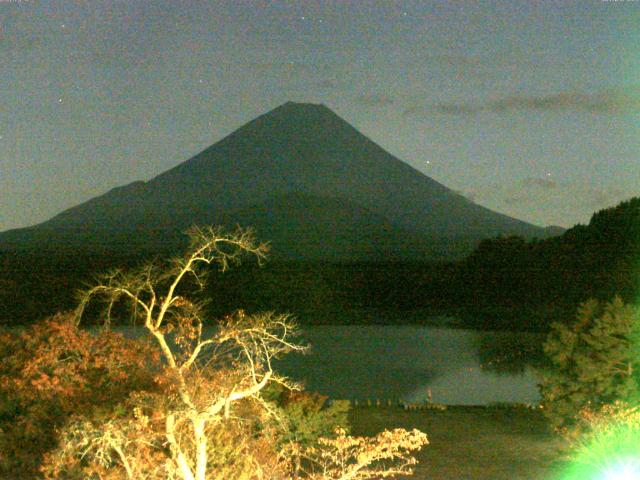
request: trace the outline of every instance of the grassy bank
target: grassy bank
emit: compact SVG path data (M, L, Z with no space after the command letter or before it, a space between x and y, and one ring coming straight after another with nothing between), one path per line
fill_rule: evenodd
M398 407L378 408L359 407L352 409L350 417L354 435L371 435L383 429L399 427L408 429L417 428L427 433L430 443L417 456L420 463L416 466L414 480L543 480L556 478L554 464L558 458L558 448L562 441L551 432L540 412L517 408L450 407L446 410L406 411Z

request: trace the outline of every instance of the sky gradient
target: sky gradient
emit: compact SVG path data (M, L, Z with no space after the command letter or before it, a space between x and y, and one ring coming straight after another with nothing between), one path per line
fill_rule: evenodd
M253 1L76 1L0 0L0 231L32 225L120 185L151 178L184 161L258 115L288 101L323 103L388 151L448 187L489 208L541 226L586 223L592 212L640 194L640 1L434 1L430 2L314 1L285 2Z

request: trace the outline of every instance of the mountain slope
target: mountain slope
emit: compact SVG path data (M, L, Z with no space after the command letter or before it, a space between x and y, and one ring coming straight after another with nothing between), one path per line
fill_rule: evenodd
M435 253L431 247L415 248L421 243L445 244L452 241L468 243L499 234L545 237L543 229L492 211L471 202L389 154L323 105L293 103L289 102L257 118L192 158L146 182L136 182L116 189L70 209L37 226L0 234L0 247L7 248L62 245L111 248L130 243L154 248L155 244L174 244L184 228L194 223L252 224L257 226L260 239L270 240L269 234L279 233L272 241L276 250L285 256L288 249L300 251L296 237L315 228L323 233L306 245L308 256L322 259L327 246L321 239L333 238L333 249L344 247L346 257L391 255L423 257ZM297 217L304 219L304 223L294 223Z

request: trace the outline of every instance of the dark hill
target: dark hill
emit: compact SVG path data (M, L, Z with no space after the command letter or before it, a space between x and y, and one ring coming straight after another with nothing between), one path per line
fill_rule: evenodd
M394 157L359 132L325 106L289 102L255 119L192 158L146 182L136 182L114 190L63 212L38 226L0 233L0 249L61 247L109 250L134 247L146 249L177 245L182 231L192 224L255 225L260 239L271 240L275 256L299 258L357 259L406 258L421 259L468 252L479 239L499 235L521 235L528 238L548 236L544 229L489 210L473 203Z
M576 225L559 236L540 241L527 241L518 237L503 237L483 240L472 254L459 264L456 280L451 282L454 297L451 304L467 307L468 311L462 313L475 327L482 321L485 328L513 328L517 325L527 328L546 329L554 321L568 321L574 318L578 305L591 297L607 302L617 295L628 303L637 303L640 298L640 197L634 197L615 206L594 213L588 225Z

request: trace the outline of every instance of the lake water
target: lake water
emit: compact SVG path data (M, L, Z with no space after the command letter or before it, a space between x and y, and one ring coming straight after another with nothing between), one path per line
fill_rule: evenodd
M459 329L423 326L377 326L319 326L303 328L303 338L312 348L307 355L291 354L276 364L279 372L304 383L307 389L338 399L381 400L420 402L426 400L430 390L433 402L448 404L473 405L503 402L536 403L539 399L537 381L532 364L536 359L535 351L540 348L541 336L525 333L499 332L483 332Z
M418 325L393 326L371 325L346 326L342 325L302 326L302 343L310 345L310 351L305 354L291 354L273 363L278 372L303 383L306 389L324 394L334 399L398 401L417 403L427 400L430 391L432 401L452 405L484 405L497 402L536 403L540 400L533 365L538 361L542 337L536 334L512 332L487 332L455 328ZM120 328L127 336L134 336L144 333L141 328Z

